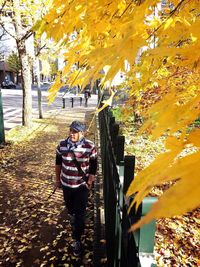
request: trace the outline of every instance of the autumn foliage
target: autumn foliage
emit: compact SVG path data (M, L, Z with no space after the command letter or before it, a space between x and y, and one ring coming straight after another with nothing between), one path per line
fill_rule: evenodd
M172 0L163 6L158 0L152 1L148 0L144 1L120 0L111 1L103 0L74 1L54 0L51 8L46 16L36 27L38 34L46 33L47 38L52 38L58 43L65 58L66 64L62 71L62 77L58 76L49 92L50 101L52 102L62 84L63 79L67 79L68 85L80 84L83 88L92 78L93 82L96 78L102 78L102 86L109 86L118 71L123 72L126 79L124 83L129 93L129 101L136 106L146 121L138 133L140 134L145 132L154 139L164 135L166 144L166 151L158 156L152 164L137 174L127 193L127 197L136 193L134 200L138 206L144 197L149 193L153 186L172 180L176 180L175 184L161 196L159 200L152 209L133 229L155 218L167 217L182 214L199 206L200 184L200 177L198 171L200 160L200 129L189 127L200 114L199 110L200 104L199 82L200 78L200 44L199 40L200 34L200 0ZM185 149L190 149L190 154L184 153ZM105 73L100 72L104 67ZM151 90L152 94L148 94Z

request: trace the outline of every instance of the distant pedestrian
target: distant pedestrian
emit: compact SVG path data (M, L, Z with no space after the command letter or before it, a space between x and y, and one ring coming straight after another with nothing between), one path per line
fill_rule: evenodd
M89 90L85 90L84 94L85 102L85 107L89 106L88 105L88 100L91 96L91 94Z
M91 96L91 92L90 91L91 85L89 84L88 83L84 89L84 93L85 103L85 107L89 106L88 105L88 100Z
M72 250L74 255L77 256L81 255L82 249L81 238L84 232L85 222L85 215L88 198L88 193L91 188L94 181L97 168L97 153L96 148L93 142L85 138L84 135L86 128L84 124L78 121L73 121L70 126L69 135L67 139L61 141L57 147L56 154L56 186L62 187L63 191L64 199L68 213L72 229L72 236L74 240L72 244Z

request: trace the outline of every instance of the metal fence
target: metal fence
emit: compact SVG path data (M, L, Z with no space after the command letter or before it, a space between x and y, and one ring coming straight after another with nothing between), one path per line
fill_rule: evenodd
M107 108L99 113L99 123L101 148L102 168L104 179L104 193L105 215L105 229L106 239L107 261L107 266L111 267L112 266L142 266L146 267L151 266L155 266L153 257L155 226L155 221L142 227L133 233L129 233L128 230L132 224L147 213L151 206L157 199L150 197L144 199L137 212L132 208L129 215L127 211L129 204L125 196L128 187L134 176L135 158L134 156L124 156L124 149L125 137L118 135L119 131L119 124L116 123L111 111Z

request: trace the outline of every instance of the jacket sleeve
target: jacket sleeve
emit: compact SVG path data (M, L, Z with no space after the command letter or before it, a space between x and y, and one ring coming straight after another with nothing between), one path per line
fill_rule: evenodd
M60 143L57 147L56 152L56 160L55 161L56 165L62 165L62 155L60 151Z
M97 171L97 158L92 159L94 158L90 158L89 163L89 174L95 175Z
M97 171L97 151L95 146L94 146L91 152L89 163L89 174L91 174L95 175Z

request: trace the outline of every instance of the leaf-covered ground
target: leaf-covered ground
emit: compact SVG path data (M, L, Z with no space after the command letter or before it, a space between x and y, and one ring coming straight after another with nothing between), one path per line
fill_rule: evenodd
M161 219L157 221L157 228L155 238L155 257L157 266L162 267L193 267L198 265L200 258L200 208L184 216L179 216L172 218ZM127 124L123 129L123 133L125 134L126 138L126 150L128 154L136 155L136 172L137 172L150 164L159 152L164 151L164 147L162 142L162 138L156 142L152 142L146 137L142 137L136 138L135 132L134 128ZM154 188L151 193L151 195L158 197L173 183L169 183L164 185L155 187Z
M59 188L50 198L53 188L54 169L55 159L55 150L57 143L67 135L68 125L73 119L78 119L84 121L84 112L70 114L63 110L46 119L35 121L34 126L31 131L24 128L19 128L9 133L9 138L15 141L0 147L0 204L1 208L0 243L0 266L7 267L32 266L37 267L52 266L92 266L93 250L93 219L90 215L86 225L85 234L83 239L84 249L84 255L80 258L73 257L69 247L72 240L70 227L63 200L62 192ZM93 199L91 194L89 201L88 214L93 208Z

